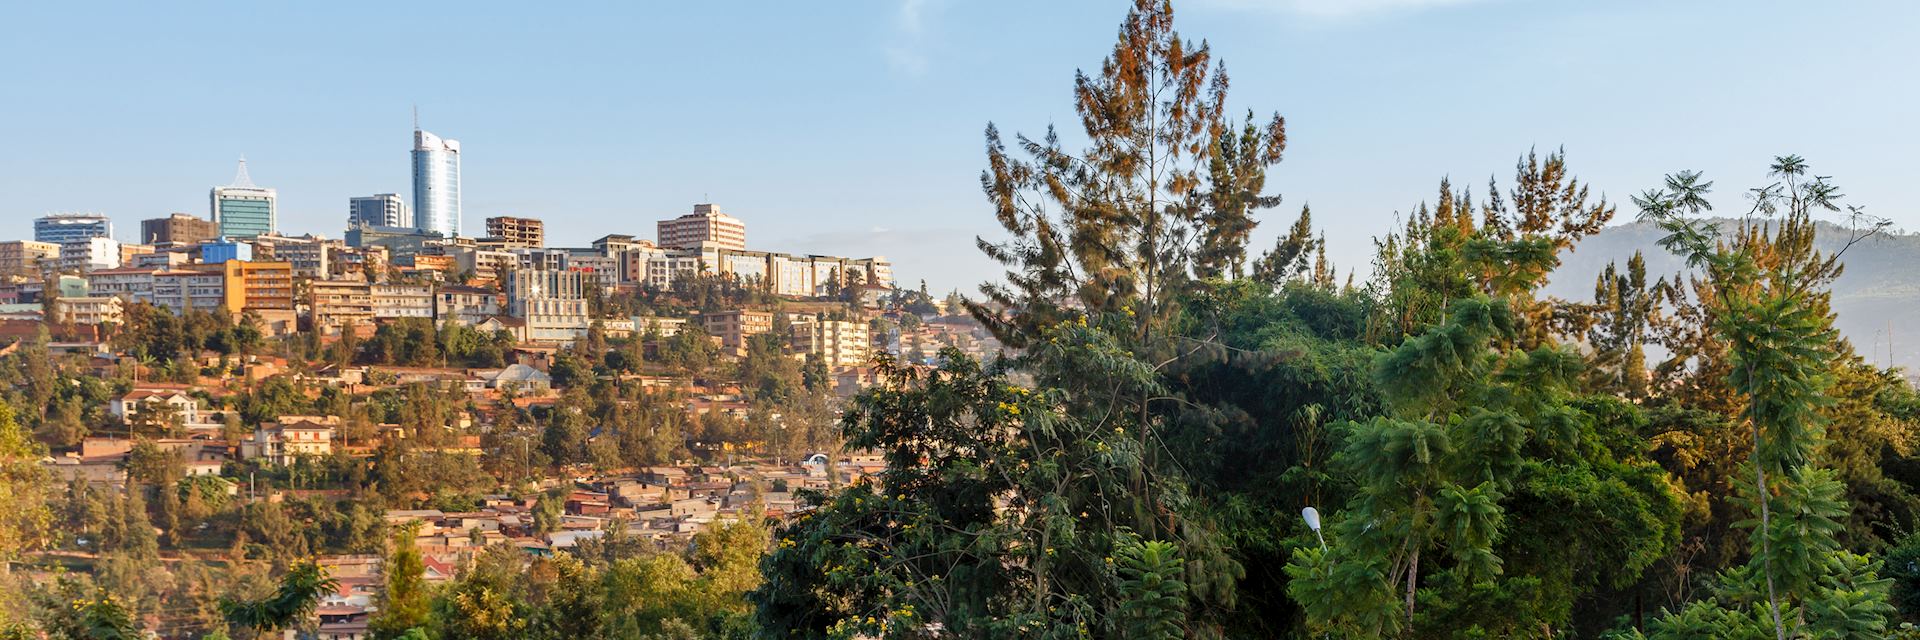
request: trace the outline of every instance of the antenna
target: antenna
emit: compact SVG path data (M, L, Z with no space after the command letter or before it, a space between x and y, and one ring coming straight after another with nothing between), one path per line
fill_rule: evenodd
M418 111L417 103L412 105L413 127L416 131L420 129Z
M237 172L233 182L229 186L245 188L252 188L256 186L251 182L247 167L246 160L243 155L239 158Z

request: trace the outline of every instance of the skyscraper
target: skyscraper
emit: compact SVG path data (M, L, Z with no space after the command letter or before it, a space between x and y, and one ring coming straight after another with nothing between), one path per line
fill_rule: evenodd
M444 139L416 127L412 154L413 170L413 203L415 227L423 233L435 233L449 237L458 235L461 221L460 162L460 146L458 140Z
M362 226L391 227L414 227L414 216L404 200L397 194L388 193L362 197L351 197L348 227Z
M277 232L277 193L275 189L258 187L251 182L244 158L241 158L233 184L215 187L210 192L211 218L219 227L220 235L235 238L249 238Z
M110 237L112 233L112 225L110 219L103 215L89 214L51 214L35 220L34 229L35 241L58 244L84 240L95 237Z

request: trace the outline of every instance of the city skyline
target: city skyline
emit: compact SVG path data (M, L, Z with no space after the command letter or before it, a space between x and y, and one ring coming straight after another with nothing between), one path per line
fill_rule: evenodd
M973 236L1001 237L977 183L985 125L1038 136L1050 122L1075 137L1070 87L1074 69L1094 69L1113 36L1108 3L1026 6L969 4L913 1L827 7L769 7L745 14L704 7L549 16L537 25L433 5L387 8L371 23L283 6L226 10L221 19L273 34L290 45L234 58L207 36L206 9L135 6L78 24L58 5L17 7L0 43L11 76L50 90L51 99L0 104L0 116L21 126L0 156L0 193L9 194L2 236L27 237L31 218L64 210L105 212L128 234L137 220L203 210L205 194L241 153L250 157L257 181L278 188L282 231L340 236L349 197L411 191L400 154L415 102L425 126L466 142L462 181L465 234L482 218L503 215L544 219L553 244L578 246L609 232L645 236L653 222L712 201L754 225L760 247L811 247L841 255L895 255L903 281L966 291L1000 272L973 248ZM1450 177L1481 195L1489 175L1505 179L1527 149L1567 148L1573 170L1615 203L1656 184L1663 173L1692 168L1734 185L1759 179L1766 156L1797 152L1844 181L1849 200L1906 228L1918 227L1906 150L1920 143L1920 124L1900 113L1920 97L1884 60L1920 59L1920 49L1898 26L1920 20L1920 7L1886 1L1825 9L1776 3L1613 3L1589 6L1524 1L1336 3L1211 0L1178 5L1184 30L1210 38L1234 79L1233 109L1278 110L1289 121L1290 148L1267 183L1286 203L1263 213L1252 244L1264 247L1308 203L1340 269L1367 269L1372 240ZM464 49L452 63L440 51L320 46L344 31L372 40L396 36L428 15L468 39L512 45ZM259 78L260 100L222 104L180 79L220 68ZM1818 74L1830 78L1825 92L1788 90L1789 82ZM70 57L27 65L37 51L72 49ZM1739 192L1715 194L1722 211L1740 210ZM1526 95L1511 92L1509 78L1537 79ZM75 83L114 69L115 83ZM109 142L123 151L105 157L87 150ZM1778 42L1797 43L1789 56L1769 50ZM425 77L411 70L430 61L439 72ZM154 28L181 36L154 43Z

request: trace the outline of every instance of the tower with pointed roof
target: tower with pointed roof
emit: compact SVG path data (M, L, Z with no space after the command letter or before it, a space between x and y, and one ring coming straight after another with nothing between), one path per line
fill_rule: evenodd
M250 179L246 161L243 156L239 161L235 178L229 185L213 187L210 193L210 217L218 227L220 235L231 238L249 238L275 233L277 229L277 193L275 189L256 186Z

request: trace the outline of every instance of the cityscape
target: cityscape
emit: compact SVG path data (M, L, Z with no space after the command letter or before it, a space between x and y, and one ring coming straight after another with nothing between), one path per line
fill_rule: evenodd
M1 101L0 200L14 226L0 230L0 640L1230 640L1707 640L1920 640L1920 354L1907 345L1920 300L1911 149L1920 136L1908 61L1920 59L1920 5L1905 3L1552 3L1523 0L1115 0L1093 4L904 0L849 4L493 6L428 1L402 4L20 5L0 21L0 66L29 99Z

